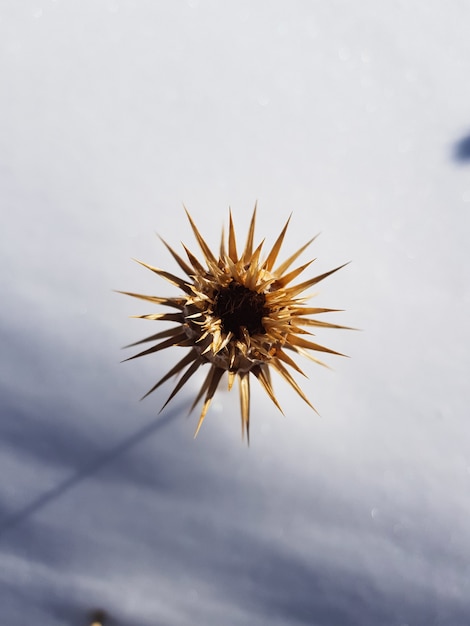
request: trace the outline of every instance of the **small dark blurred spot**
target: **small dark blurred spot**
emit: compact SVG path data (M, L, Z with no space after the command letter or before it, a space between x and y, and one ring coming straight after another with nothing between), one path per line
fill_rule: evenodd
M464 137L455 144L454 151L454 159L459 162L465 162L470 161L470 135L466 135L468 136Z
M106 615L104 611L102 610L96 610L91 614L90 618L90 622L89 626L105 626Z

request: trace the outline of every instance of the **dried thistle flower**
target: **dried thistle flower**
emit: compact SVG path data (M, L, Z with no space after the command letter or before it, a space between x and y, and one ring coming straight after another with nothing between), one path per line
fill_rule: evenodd
M208 364L210 368L191 409L204 397L204 402L195 433L196 438L223 374L227 371L229 391L238 377L241 409L242 436L246 433L249 440L250 400L250 375L256 377L275 405L282 411L272 387L270 369L276 370L312 409L316 411L291 374L287 367L305 375L288 353L296 353L307 357L320 364L326 365L307 351L341 354L304 337L313 334L303 327L348 328L309 317L339 310L326 308L307 307L305 303L313 296L298 296L306 290L340 269L346 264L295 285L290 285L314 260L287 272L290 266L313 241L314 237L281 264L273 269L289 224L290 216L266 258L260 257L264 240L254 250L254 236L256 213L255 205L244 250L238 253L231 211L229 215L229 230L226 247L224 231L222 236L218 258L212 253L186 209L186 214L203 255L205 265L182 243L189 263L182 259L166 242L162 241L185 274L186 278L180 278L168 272L139 261L142 265L179 288L184 294L180 297L159 297L127 292L119 292L144 300L176 309L177 313L160 313L134 316L143 319L175 322L176 326L150 336L127 347L155 341L159 343L133 356L129 360L176 346L190 348L189 352L145 394L144 398L173 376L185 370L161 411L201 366Z

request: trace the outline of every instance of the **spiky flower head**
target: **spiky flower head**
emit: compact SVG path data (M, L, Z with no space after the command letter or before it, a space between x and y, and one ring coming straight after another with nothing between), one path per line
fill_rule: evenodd
M189 352L148 391L144 398L173 376L183 372L178 382L163 406L162 410L201 366L209 365L208 373L193 404L192 409L204 397L203 404L195 434L197 435L223 375L227 373L229 391L237 377L240 395L242 430L249 437L250 405L250 375L256 377L275 405L282 411L272 387L270 372L271 368L279 373L311 408L315 409L292 376L289 368L305 375L290 355L301 354L324 366L311 352L340 354L305 337L314 334L306 328L349 328L319 320L314 316L339 310L305 306L311 295L300 295L345 265L339 266L332 270L296 284L291 284L313 261L304 264L291 271L287 271L304 250L313 242L314 237L282 263L276 266L276 261L288 227L290 216L267 256L262 256L263 241L255 248L254 243L256 204L242 253L238 252L232 216L230 211L227 242L223 231L218 257L211 251L185 208L187 216L203 256L203 263L182 243L188 261L183 260L167 243L163 242L186 276L182 278L163 270L139 261L142 265L183 291L180 297L160 297L127 292L121 293L174 309L178 312L146 314L134 317L151 320L175 322L175 326L136 342L132 346L154 341L159 342L127 360L155 353L174 346L189 348Z

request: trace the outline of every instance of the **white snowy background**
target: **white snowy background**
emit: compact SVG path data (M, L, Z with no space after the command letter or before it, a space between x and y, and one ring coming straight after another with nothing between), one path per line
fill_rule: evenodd
M308 1L0 0L0 625L5 626L88 626L96 609L106 611L108 626L298 626L464 626L470 624L470 339L469 252L470 230L470 2L462 0ZM318 417L277 377L273 380L286 416L281 416L259 386L253 382L251 445L241 444L238 393L219 392L197 440L192 440L198 413L185 418L200 381L191 381L159 417L157 412L172 388L171 382L142 402L137 401L182 353L181 349L120 365L131 352L119 348L156 331L156 324L127 317L157 310L111 291L118 288L166 296L172 287L131 261L133 257L175 272L176 267L155 232L179 250L180 239L198 251L182 207L184 201L210 245L216 246L230 206L243 242L256 198L259 204L257 238L271 244L292 211L284 255L322 231L305 258L318 257L309 276L351 260L351 264L320 285L317 305L345 309L329 319L363 329L359 332L326 330L317 339L353 358L326 358L333 371L304 362L310 380L300 381L322 416Z

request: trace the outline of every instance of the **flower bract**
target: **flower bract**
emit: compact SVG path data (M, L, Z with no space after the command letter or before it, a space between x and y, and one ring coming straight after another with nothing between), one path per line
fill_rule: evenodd
M244 247L239 252L231 211L227 238L223 231L218 254L212 252L188 212L187 216L202 254L200 259L183 244L185 260L163 240L163 242L183 273L183 278L138 260L142 265L180 289L181 295L177 297L164 297L127 292L123 293L172 310L136 316L143 319L170 322L175 325L133 344L155 344L126 360L157 353L168 348L179 347L188 349L185 354L147 393L144 398L177 374L180 378L162 408L174 397L200 368L205 366L207 373L191 408L203 399L203 404L195 434L199 431L222 377L227 374L229 391L237 378L239 388L242 431L249 439L250 409L250 379L256 378L276 406L282 411L271 382L271 371L275 371L315 410L293 376L293 371L304 375L295 359L298 354L324 365L315 355L319 353L341 354L312 340L314 328L349 328L321 320L319 316L339 309L307 306L311 296L306 291L345 265L297 283L298 278L313 261L291 268L295 261L313 241L315 237L278 265L278 256L288 228L289 218L269 251L263 255L263 241L256 246L254 241L256 210L255 205Z

